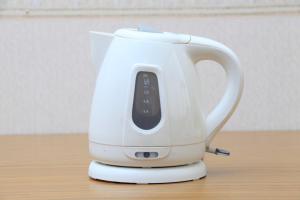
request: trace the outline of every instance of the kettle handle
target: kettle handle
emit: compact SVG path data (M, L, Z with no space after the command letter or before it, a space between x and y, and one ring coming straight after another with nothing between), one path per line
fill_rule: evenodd
M194 64L202 60L212 60L220 64L224 69L226 73L227 81L227 87L223 96L219 103L216 106L208 115L206 119L207 129L206 144L206 148L209 149L209 145L216 134L223 126L232 114L236 107L240 99L243 88L243 74L239 66L239 61L237 57L233 51L224 45L215 41L205 38L191 36L190 42L187 46L187 51Z

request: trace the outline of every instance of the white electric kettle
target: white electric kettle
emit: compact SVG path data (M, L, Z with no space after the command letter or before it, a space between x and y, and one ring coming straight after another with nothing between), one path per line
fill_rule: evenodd
M139 183L156 183L177 182L198 179L207 175L206 168L203 161L205 151L217 154L229 154L225 150L209 147L210 143L215 135L221 128L234 111L240 98L243 86L243 78L236 55L227 47L215 41L205 38L190 35L156 31L138 28L139 29L120 29L113 33L90 32L93 62L99 69L91 112L89 136L89 150L95 160L91 162L89 169L89 176L94 179L118 182ZM203 60L212 60L221 64L227 75L227 88L222 99L208 116L204 117L200 106L199 81L195 64Z

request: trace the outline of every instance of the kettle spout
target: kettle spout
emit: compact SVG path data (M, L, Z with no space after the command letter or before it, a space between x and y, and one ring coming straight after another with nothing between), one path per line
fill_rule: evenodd
M105 56L107 50L112 40L114 35L110 33L98 32L90 31L90 40L91 52L91 56L93 64L97 67L97 71L99 71L99 69Z

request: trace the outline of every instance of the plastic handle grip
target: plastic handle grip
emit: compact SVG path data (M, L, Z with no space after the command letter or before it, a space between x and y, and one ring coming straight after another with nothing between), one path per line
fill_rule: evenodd
M195 64L202 60L212 60L220 64L224 69L226 73L227 79L227 87L223 96L219 103L216 106L208 115L206 119L207 129L206 144L207 148L215 135L223 126L232 114L236 107L240 99L243 87L243 74L239 66L239 61L237 57L234 52L227 47L222 44L212 40L205 38L191 36L191 41L187 46L187 50L190 57Z

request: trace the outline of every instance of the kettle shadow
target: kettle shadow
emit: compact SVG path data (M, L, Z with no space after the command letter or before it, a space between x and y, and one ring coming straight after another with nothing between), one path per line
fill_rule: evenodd
M126 185L130 186L141 185L141 186L146 185L171 185L175 184L177 185L183 183L189 183L200 180L203 180L207 177L205 176L195 180L190 180L177 182L173 182L157 183L133 183L117 182L105 181L107 180L94 179L90 177L89 178L90 186L91 190L94 186L97 187L97 186L90 184L103 184L120 185ZM101 186L102 188L102 185Z
M223 168L219 167L217 168L213 168L209 170L207 176L200 178L200 179L181 182L167 183L142 184L130 183L126 183L112 182L95 179L89 178L88 183L88 189L94 197L100 197L105 199L114 197L115 198L124 198L125 196L131 198L148 199L150 196L152 200L159 197L162 195L168 198L170 193L174 194L175 193L181 197L185 197L187 188L189 189L198 188L197 192L204 192L203 194L205 195L205 191L207 187L217 180L226 180L232 177L236 177L237 174L244 174L247 169L239 170L235 168ZM182 187L184 185L187 187Z
M181 182L168 183L140 184L132 183L128 183L112 182L89 178L88 183L88 189L92 194L92 196L104 198L112 198L112 196L116 198L132 197L133 198L147 199L151 196L154 200L157 196L157 199L160 195L164 195L169 198L168 194L175 193L182 197L184 196L187 188L191 189L196 187L198 192L205 192L206 188L213 183L218 180L228 180L234 177L239 177L236 175L242 174L242 177L246 177L249 176L249 172L252 169L243 168L245 169L215 167L209 169L207 176L200 178L200 179ZM184 185L187 187L182 187Z

